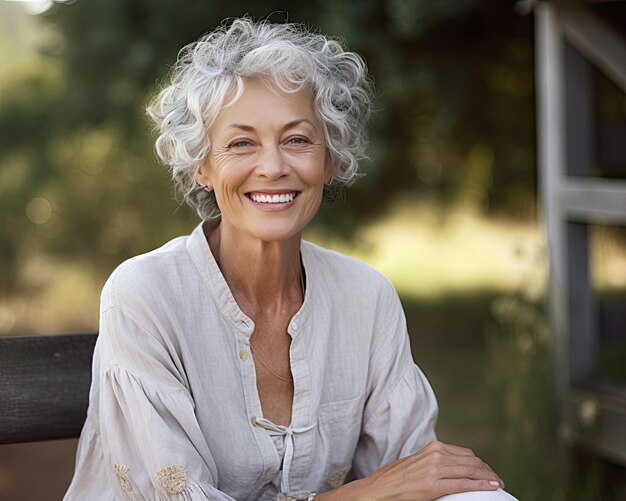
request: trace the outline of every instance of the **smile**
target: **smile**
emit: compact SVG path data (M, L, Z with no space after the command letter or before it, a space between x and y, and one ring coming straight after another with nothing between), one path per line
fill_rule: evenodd
M291 202L297 196L298 192L289 192L291 193L273 194L252 193L246 194L250 199L255 202L271 204Z

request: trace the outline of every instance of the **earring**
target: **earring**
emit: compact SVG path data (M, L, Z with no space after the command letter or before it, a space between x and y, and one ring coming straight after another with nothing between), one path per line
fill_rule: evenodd
M197 181L196 180L197 188L198 188L202 189L207 192L210 193L212 192L212 188L211 190L208 186L202 184Z

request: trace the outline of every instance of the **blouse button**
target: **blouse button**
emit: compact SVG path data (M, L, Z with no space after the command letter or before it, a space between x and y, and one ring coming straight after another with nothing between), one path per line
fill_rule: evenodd
M256 416L252 416L250 420L252 425L253 426L257 426Z
M242 361L246 361L248 359L248 355L247 351L246 351L242 349L239 353L239 356Z

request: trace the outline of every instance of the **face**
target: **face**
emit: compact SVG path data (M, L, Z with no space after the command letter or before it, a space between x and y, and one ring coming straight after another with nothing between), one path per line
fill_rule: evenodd
M243 93L238 101L222 110L210 130L211 151L198 173L197 181L213 190L222 215L222 232L226 229L266 241L285 240L298 235L319 209L324 183L330 181L332 172L324 141L323 129L315 114L310 91L305 89L292 93L287 93L269 86L261 77L246 79Z

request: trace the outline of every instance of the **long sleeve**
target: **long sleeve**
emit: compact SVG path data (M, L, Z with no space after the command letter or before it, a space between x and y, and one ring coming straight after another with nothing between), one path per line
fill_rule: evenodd
M164 391L145 384L124 369L116 367L106 370L101 382L100 419L105 425L101 427L101 434L104 464L111 467L107 471L108 482L125 491L125 495L131 499L182 499L186 500L233 499L212 487L217 484L215 465L197 425L193 411L193 403L185 390L171 388Z
M370 377L370 392L364 412L362 430L353 461L354 474L359 478L369 475L377 469L393 461L416 452L429 442L435 439L434 429L437 416L437 403L431 387L423 373L415 364L412 357L404 313L397 294L390 284L385 283L378 300L375 341L372 345Z
M181 366L172 347L164 346L162 337L150 331L133 320L117 306L109 306L101 314L100 332L94 356L94 372L88 421L81 440L75 478L65 500L82 499L179 500L230 500L234 499L217 489L217 468L196 418L194 402L185 384L185 375L177 367ZM103 474L92 486L81 485L81 477L94 479L95 475L81 475L80 459L91 452L99 454ZM137 317L136 301L128 297L132 316Z
M117 340L116 351L122 350L125 367L118 365L105 368L100 381L100 395L99 410L105 463L112 466L108 474L111 482L117 481L131 499L151 499L177 495L184 499L232 499L216 491L217 477L215 464L195 417L193 400L186 387L153 356L142 350L131 340L139 338L148 339L148 344L155 343L154 338L115 309L110 309L103 315L107 326L104 335Z

